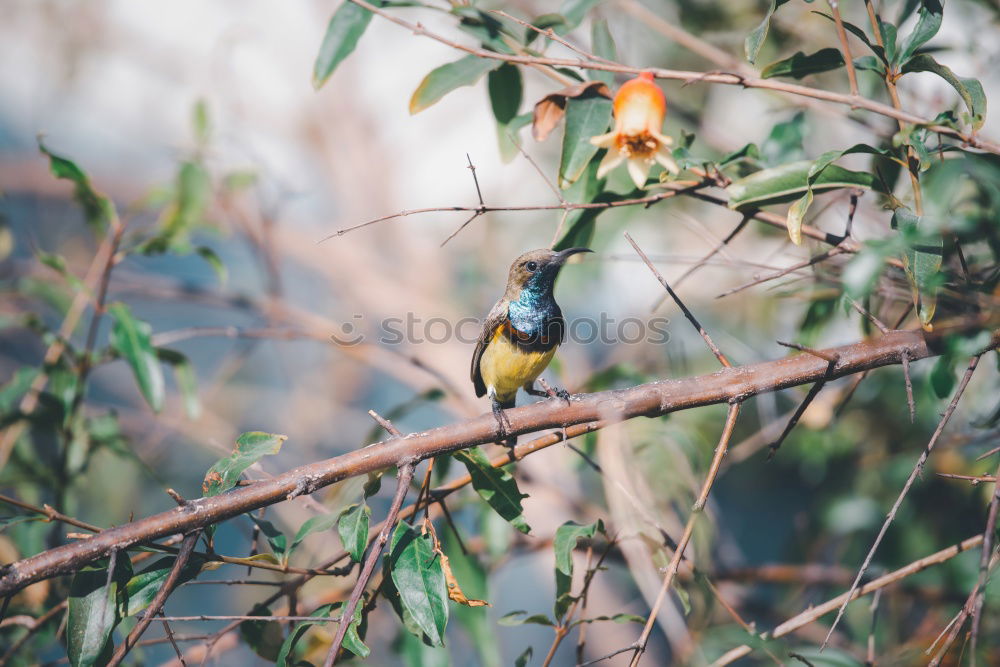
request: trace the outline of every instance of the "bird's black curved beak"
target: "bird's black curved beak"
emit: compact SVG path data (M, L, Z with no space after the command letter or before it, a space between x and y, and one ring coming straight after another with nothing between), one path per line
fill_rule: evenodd
M573 247L555 253L557 260L560 264L565 262L572 255L580 253L590 253L595 252L588 248L582 247Z

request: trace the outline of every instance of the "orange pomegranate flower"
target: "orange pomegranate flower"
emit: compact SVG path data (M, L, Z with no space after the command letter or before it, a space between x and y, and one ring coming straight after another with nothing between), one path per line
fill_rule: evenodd
M669 150L674 140L661 132L666 110L666 101L663 93L655 83L652 73L644 72L621 86L613 101L614 127L610 133L590 138L591 143L608 150L598 169L597 175L599 179L626 160L628 172L638 188L644 188L650 167L656 161L673 174L680 171Z

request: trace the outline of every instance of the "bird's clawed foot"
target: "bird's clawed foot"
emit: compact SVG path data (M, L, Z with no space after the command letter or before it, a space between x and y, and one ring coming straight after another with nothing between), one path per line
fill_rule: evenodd
M545 396L551 398L559 398L569 402L572 395L565 389L554 389L543 379L539 377L538 381L544 389L540 391L531 386L526 386L525 391L531 395L538 396Z
M512 429L510 422L504 410L497 399L492 399L492 409L493 415L498 424L499 438L504 446L508 448L510 455L511 461L515 460L515 448L517 439L516 436L511 437L510 433Z
M492 409L493 415L497 422L499 431L499 435L501 439L507 438L511 430L511 425L507 416L499 401L492 399Z

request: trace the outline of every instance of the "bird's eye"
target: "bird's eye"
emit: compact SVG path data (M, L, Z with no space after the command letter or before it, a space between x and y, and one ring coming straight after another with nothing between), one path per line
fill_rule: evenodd
M530 272L536 271L537 267L537 263L533 261L530 261L525 264L525 268Z

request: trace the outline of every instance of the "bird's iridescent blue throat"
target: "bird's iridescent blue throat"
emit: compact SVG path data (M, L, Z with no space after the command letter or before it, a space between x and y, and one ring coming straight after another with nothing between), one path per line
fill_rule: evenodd
M517 300L510 302L508 309L508 318L512 326L519 332L533 338L547 338L551 335L556 335L555 331L549 331L551 324L561 317L561 311L553 296L553 286L559 266L551 266L543 269L531 277L521 291Z

